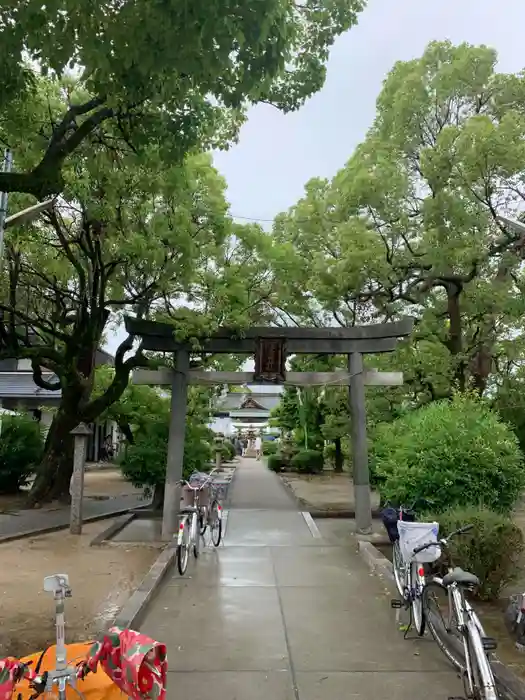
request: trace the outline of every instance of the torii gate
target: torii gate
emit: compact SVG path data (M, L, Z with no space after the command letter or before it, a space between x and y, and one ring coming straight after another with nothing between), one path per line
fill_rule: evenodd
M255 327L241 333L224 328L200 340L199 350L204 353L217 354L255 354L255 372L216 372L196 369L190 370L191 344L176 341L172 324L125 317L125 324L128 334L141 337L144 350L170 352L174 354L174 369L168 368L157 370L134 370L133 377L134 384L171 385L171 411L162 528L162 540L170 541L177 529L180 504L180 481L182 477L188 384L206 384L283 383L301 386L324 385L349 385L349 404L351 415L354 490L356 527L358 532L371 533L372 519L366 427L365 385L386 386L403 384L402 373L369 371L363 370L363 355L394 351L399 338L410 336L413 326L413 319L407 317L398 322L354 327L305 328ZM348 372L285 372L286 354L323 354L348 356Z

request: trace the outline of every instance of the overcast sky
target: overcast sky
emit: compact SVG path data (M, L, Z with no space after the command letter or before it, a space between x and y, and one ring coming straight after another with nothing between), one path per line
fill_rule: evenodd
M359 24L338 40L331 53L325 87L297 113L284 115L271 107L262 105L253 109L241 132L238 145L215 155L215 164L227 180L231 211L234 217L260 220L267 228L276 214L292 206L302 195L304 185L312 176L331 177L343 166L355 147L364 137L375 116L375 101L381 89L382 82L395 62L421 56L429 41L449 39L455 43L487 44L499 50L499 71L516 72L525 67L525 0L371 0L360 17ZM108 348L113 353L125 335L121 331L109 339Z
M360 16L359 24L339 39L332 50L325 87L296 114L283 115L273 108L264 105L254 108L241 132L239 143L227 152L216 154L215 164L228 181L228 196L233 216L271 220L277 213L290 207L301 197L304 185L312 176L331 177L343 166L355 147L364 137L375 116L375 101L381 89L382 81L397 60L408 60L420 56L430 41L449 39L454 43L486 44L497 49L499 54L499 71L516 72L525 67L525 1L519 0L370 0L368 6Z

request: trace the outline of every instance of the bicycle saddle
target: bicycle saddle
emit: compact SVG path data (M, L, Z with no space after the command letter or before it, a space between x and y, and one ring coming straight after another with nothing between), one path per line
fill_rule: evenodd
M458 567L457 567L443 577L443 586L448 586L453 583L466 586L476 586L480 584L480 581L477 576L469 572L465 571Z

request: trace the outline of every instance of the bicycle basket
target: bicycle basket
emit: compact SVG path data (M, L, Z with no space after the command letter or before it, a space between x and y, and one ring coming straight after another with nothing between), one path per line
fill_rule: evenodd
M398 527L397 526L399 518L398 517L398 513L396 509L392 507L386 507L381 512L381 518L384 526L389 538L390 542L394 543L395 541L399 539Z
M431 563L437 560L441 555L441 550L438 544L438 538L439 526L437 522L426 523L424 522L416 522L398 521L397 527L398 527L400 546L402 556L405 562ZM414 549L431 542L436 544L414 555Z

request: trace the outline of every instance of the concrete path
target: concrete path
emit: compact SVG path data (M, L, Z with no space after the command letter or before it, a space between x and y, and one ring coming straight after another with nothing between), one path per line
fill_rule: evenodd
M427 700L445 700L451 695L462 695L462 685L431 640L404 641L395 624L395 616L389 605L390 594L376 577L371 574L352 547L334 545L319 534L315 537L277 476L252 459L242 461L232 488L224 547L206 549L198 562L192 562L186 578L180 578L176 571L169 576L149 610L141 628L143 632L169 645L169 699L222 700L359 700L423 698Z
M12 537L39 530L45 530L50 528L57 529L69 526L70 514L70 507L57 507L56 510L21 510L11 514L0 514L0 542L3 538ZM144 505L145 501L139 496L131 494L103 500L84 499L83 508L83 515L84 521L105 516L135 508Z

